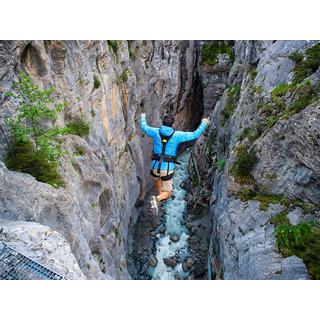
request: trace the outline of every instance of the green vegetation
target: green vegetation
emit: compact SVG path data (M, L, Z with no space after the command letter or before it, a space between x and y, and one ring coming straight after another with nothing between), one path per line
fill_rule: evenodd
M277 97L281 97L286 94L286 93L295 89L295 84L291 83L292 84L287 84L283 82L276 87L272 90L271 94L271 98L272 100L276 98Z
M274 106L266 104L259 106L261 113L268 115L264 120L263 125L265 129L270 128L276 124L279 119L286 119L301 111L308 106L314 102L317 98L316 93L313 88L312 83L309 79L299 84L294 83L288 84L282 83L272 90L271 95L271 99L274 105ZM288 107L285 102L284 97L288 92L291 96L292 102Z
M192 186L195 188L199 186L200 182L200 180L197 173L195 165L193 159L191 162L191 178Z
M85 148L84 148L80 146L76 146L75 149L74 155L77 156L81 156L85 155L86 151Z
M127 82L128 78L128 77L131 73L130 70L126 69L125 69L118 78L117 81L118 85L119 84Z
M134 49L133 50L132 45L133 41L131 40L127 40L128 44L129 54L130 59L133 61L137 60L136 59L136 57Z
M58 161L62 153L59 135L67 134L71 133L83 136L84 132L83 122L70 122L63 128L52 125L49 127L43 124L56 120L58 114L66 105L66 103L56 103L53 97L54 91L54 87L44 90L37 85L33 83L31 79L25 72L21 72L19 80L12 85L13 92L7 92L6 95L15 98L18 103L18 115L5 119L11 133L12 143L11 147L12 152L7 155L5 161L8 168L19 172L29 173L39 181L50 184L54 187L63 186L63 182L58 173ZM88 132L89 124L85 124Z
M232 61L234 60L233 43L233 41L228 41L220 40L218 41L211 41L205 44L201 47L201 51L200 54L201 58L200 63L203 65L209 65L211 66L216 64L217 62L217 58L219 54L227 54Z
M279 249L285 257L295 255L303 259L307 266L309 272L313 278L319 280L320 278L320 231L319 224L314 222L302 222L295 226L291 225L287 222L283 222L276 227L276 237L277 245Z
M45 151L41 149L37 150L34 146L30 141L15 141L11 147L12 151L12 155L8 154L5 160L6 165L8 169L13 170L19 172L27 173L31 175L41 182L47 183L56 188L65 185L58 173L58 162L54 160L49 160L48 155Z
M237 154L237 160L235 161L231 170L231 172L235 178L238 183L252 183L253 179L251 175L251 171L256 163L258 159L255 155L255 150L253 149L252 148L249 152L247 146L241 144L241 145L238 146L236 150Z
M251 94L259 94L263 92L263 87L261 86L251 86L251 90L250 88Z
M319 205L311 203L307 203L296 199L291 199L285 196L281 195L274 195L265 193L268 190L263 190L263 186L259 186L259 191L257 185L255 185L254 190L250 188L246 187L242 188L242 190L237 195L242 201L247 202L245 201L255 200L260 201L260 210L266 211L270 204L280 204L288 208L298 207L302 208L306 212L313 213L320 209Z
M276 215L270 218L270 222L276 227L277 227L284 224L288 225L290 224L289 220L287 216L289 211L285 210L283 211L282 211Z
M101 85L101 83L97 76L95 74L94 77L94 89L98 89Z
M90 130L90 125L88 121L83 117L79 118L78 118L67 123L66 127L62 129L60 129L60 133L65 134L70 134L77 135L81 137L84 137L88 135Z
M250 66L249 73L253 81L256 77L257 75L257 67L255 66Z
M294 52L288 57L295 62L295 65L293 69L294 74L293 81L294 83L298 83L300 82L313 73L319 68L320 64L320 43L317 44L309 48L305 51L305 55L302 54L298 52Z
M46 128L40 124L49 120L54 121L57 117L58 113L65 107L66 103L55 103L53 97L54 89L53 87L43 90L31 81L31 79L25 72L21 72L19 81L13 83L12 88L15 92L7 92L6 95L15 98L18 103L18 116L7 118L5 123L8 125L12 138L11 153L8 154L5 160L7 167L12 170L28 173L32 175L39 181L48 183L55 187L64 185L57 172L58 165L57 161L62 153L57 136L61 131L56 127Z
M240 96L241 84L238 84L230 88L228 88L227 99L227 101L224 109L221 114L222 114L222 125L226 124L225 123L232 115L237 106L238 101Z
M240 141L241 141L247 138L251 144L252 143L256 140L256 139L260 137L263 131L262 132L262 127L257 125L252 128L248 127L244 128L242 132L239 134L238 139Z
M250 188L244 187L237 196L244 202L252 200L260 201L260 210L264 211L268 210L269 204L277 204L279 203L286 206L289 205L288 200L287 198L282 196L276 195L271 195L263 193L259 191L255 191Z
M117 54L119 47L119 41L117 40L107 40L108 46L112 49L115 54Z
M314 102L315 102L317 98L315 93L312 87L312 85L311 81L305 81L305 82L297 86L297 93L298 98L294 100L294 102L287 108L283 114L283 118L288 118L297 113L298 113Z
M210 159L213 155L214 151L214 147L216 140L216 133L215 131L211 131L206 141L206 146L208 151L208 155Z
M218 160L216 164L219 171L223 171L226 163L226 160L225 159L222 159Z

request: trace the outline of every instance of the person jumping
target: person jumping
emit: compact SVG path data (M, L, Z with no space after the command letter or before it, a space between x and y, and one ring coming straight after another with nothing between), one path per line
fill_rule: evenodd
M146 119L146 114L142 112L140 120L140 128L145 134L153 139L153 151L152 160L150 166L150 174L156 178L155 183L158 194L157 196L152 196L150 201L151 207L157 215L160 202L168 199L172 195L174 168L176 161L176 154L179 144L185 142L198 139L209 124L208 118L203 118L200 125L195 131L191 132L175 131L173 124L174 124L174 116L168 114L164 115L160 128L148 126Z

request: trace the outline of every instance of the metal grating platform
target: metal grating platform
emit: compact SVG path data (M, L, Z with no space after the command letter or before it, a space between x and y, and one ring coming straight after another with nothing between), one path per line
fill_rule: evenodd
M66 278L49 269L45 267L33 260L25 256L19 252L5 244L0 242L0 280L62 280Z

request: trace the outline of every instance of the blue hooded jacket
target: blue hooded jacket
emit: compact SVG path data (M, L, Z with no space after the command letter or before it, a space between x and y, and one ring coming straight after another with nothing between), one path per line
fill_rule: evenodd
M197 139L207 127L207 123L203 119L199 127L195 131L191 132L176 131L166 145L166 150L165 154L169 156L176 156L176 154L179 144L185 142ZM146 117L142 115L140 121L140 127L143 132L148 136L153 138L153 154L161 154L162 150L162 142L161 138L160 133L167 136L172 135L174 128L162 125L160 128L152 127L147 124ZM174 170L174 163L170 162L162 162L160 169L163 170L167 170L169 165L169 170ZM151 170L153 168L158 169L158 160L152 160L150 166Z

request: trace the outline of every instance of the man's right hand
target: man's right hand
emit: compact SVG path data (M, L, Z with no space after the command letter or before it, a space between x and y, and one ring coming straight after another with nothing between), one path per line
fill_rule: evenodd
M141 113L141 117L146 117L146 113Z
M210 122L210 120L206 117L202 119L206 124L209 124Z

